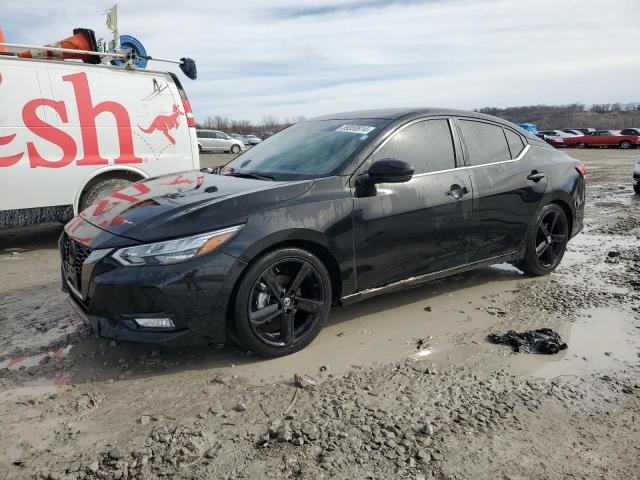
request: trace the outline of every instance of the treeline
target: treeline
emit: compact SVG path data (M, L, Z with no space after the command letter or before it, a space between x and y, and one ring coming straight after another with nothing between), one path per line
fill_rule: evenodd
M243 135L252 134L258 134L261 132L277 132L291 125L306 120L304 116L287 117L280 119L272 115L265 115L260 122L251 122L247 120L236 120L218 116L210 117L201 122L197 122L197 127L207 129L220 130L226 133L235 133Z
M640 103L614 103L586 105L578 103L566 105L535 105L503 108L485 107L476 110L476 111L500 117L515 123L523 123L528 122L536 124L540 130L570 128L620 129L640 126Z

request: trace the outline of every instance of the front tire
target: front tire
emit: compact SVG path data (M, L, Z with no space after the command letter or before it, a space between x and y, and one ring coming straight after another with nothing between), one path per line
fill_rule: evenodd
M577 148L582 149L586 148L587 146L588 145L584 142L580 142L577 144Z
M569 226L566 214L560 206L552 203L543 207L527 237L525 257L516 265L527 274L534 276L546 275L554 271L560 263L564 255L569 237Z
M631 148L631 142L627 140L623 140L625 141L620 142L619 147L622 149L627 149Z
M240 283L236 296L234 308L235 318L235 332L243 346L260 356L270 358L289 355L302 349L312 342L321 330L329 315L332 297L331 280L326 267L316 256L305 250L297 248L281 248L265 254L252 262Z
M231 153L236 154L238 154L239 153L241 149L239 145L233 145L231 149Z

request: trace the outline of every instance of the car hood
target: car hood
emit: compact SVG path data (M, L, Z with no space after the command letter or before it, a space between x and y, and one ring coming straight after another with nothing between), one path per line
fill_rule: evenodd
M246 222L249 215L256 211L301 195L310 187L313 181L283 182L267 181L225 176L197 171L189 171L160 177L136 183L99 200L79 214L84 220L101 229L116 235L140 242L154 241L200 233Z

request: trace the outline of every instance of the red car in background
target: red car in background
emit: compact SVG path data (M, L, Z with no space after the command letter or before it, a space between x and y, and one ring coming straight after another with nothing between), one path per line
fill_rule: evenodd
M584 148L591 147L616 147L626 149L637 147L640 143L640 136L636 135L617 135L607 130L600 130L598 131L593 131L581 136L569 137L564 139L564 143L568 147Z

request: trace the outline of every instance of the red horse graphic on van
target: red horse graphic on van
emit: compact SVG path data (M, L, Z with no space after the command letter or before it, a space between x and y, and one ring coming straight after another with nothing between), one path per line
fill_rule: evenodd
M147 129L143 128L138 124L138 128L146 134L150 134L156 131L161 131L172 144L175 145L176 142L169 132L171 130L177 129L179 125L178 119L179 115L185 115L180 109L178 105L174 104L173 107L173 113L169 115L158 115Z

